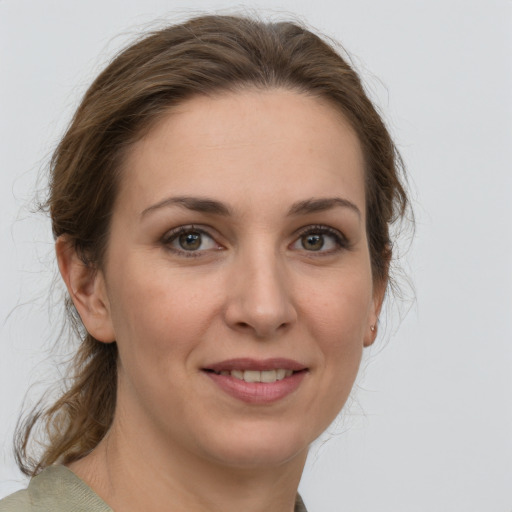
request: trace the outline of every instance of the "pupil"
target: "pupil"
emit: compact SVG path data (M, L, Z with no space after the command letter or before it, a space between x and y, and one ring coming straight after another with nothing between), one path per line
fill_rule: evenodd
M201 235L198 233L188 233L180 235L179 240L180 245L183 249L190 250L195 250L199 248L201 244Z
M302 244L305 249L316 251L320 250L323 247L324 243L323 236L321 235L308 235L302 238Z

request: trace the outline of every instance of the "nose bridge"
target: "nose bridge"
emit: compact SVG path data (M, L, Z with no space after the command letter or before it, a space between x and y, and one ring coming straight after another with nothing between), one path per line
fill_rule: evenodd
M270 337L293 323L296 319L296 314L292 299L289 278L283 261L278 251L269 243L253 243L241 250L237 256L236 266L232 281L232 287L227 312L227 319L232 327L246 331L250 330L258 337Z

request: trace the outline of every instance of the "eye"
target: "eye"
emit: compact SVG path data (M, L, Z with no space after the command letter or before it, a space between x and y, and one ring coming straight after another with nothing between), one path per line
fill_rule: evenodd
M325 226L308 226L299 233L299 237L291 246L292 249L297 250L304 250L309 252L328 253L333 253L344 248L348 248L348 242L342 233L335 229Z
M191 253L199 253L204 251L220 249L221 248L210 235L203 230L192 226L181 226L166 233L162 240L165 246L175 252L179 253L190 253L188 255L193 255Z

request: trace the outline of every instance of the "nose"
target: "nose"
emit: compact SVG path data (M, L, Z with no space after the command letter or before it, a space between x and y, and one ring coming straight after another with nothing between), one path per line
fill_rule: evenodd
M254 254L247 258L239 257L228 279L228 298L225 310L225 319L230 328L253 336L260 339L270 339L288 330L297 320L297 312L292 299L292 292L289 278L283 264L279 262L279 257L271 250L268 255L260 251L260 255Z

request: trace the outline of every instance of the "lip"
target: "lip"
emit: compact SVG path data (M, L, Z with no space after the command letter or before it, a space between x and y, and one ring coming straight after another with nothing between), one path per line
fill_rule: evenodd
M258 360L250 358L235 358L205 366L204 370L212 370L216 372L238 370L247 370L262 371L282 368L287 370L291 370L297 372L308 369L306 366L294 360L283 358L273 358L261 360Z
M236 399L252 405L258 404L262 405L275 403L287 397L297 390L308 372L307 367L296 361L284 358L276 358L261 360L246 358L239 358L222 361L208 366L203 369L204 374L212 380L223 392ZM294 371L293 375L271 383L256 382L252 383L246 382L228 375L222 375L216 372L238 370L250 370L261 371L281 368Z

